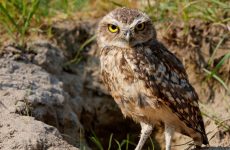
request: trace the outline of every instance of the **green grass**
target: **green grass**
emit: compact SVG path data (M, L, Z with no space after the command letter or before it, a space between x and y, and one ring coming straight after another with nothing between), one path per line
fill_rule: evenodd
M31 20L39 6L40 0L34 0L30 2L29 2L25 0L10 0L8 1L4 1L0 3L0 9L2 16L1 14L0 20L3 25L9 34L14 40L14 41L19 40L19 44L21 45L24 44L25 35L28 31L30 26Z
M218 72L223 66L226 62L226 61L230 59L230 52L226 53L213 68L212 66L214 62L214 58L217 52L217 51L225 39L228 38L227 34L225 34L219 41L214 50L208 61L208 63L209 71L207 68L203 68L203 70L207 75L206 80L214 79L220 83L226 91L229 96L230 94L230 86L229 88L226 80L225 82L218 73Z
M224 24L230 21L229 13L230 9L230 1L226 0L177 0L171 1L173 0L156 0L156 3L152 5L150 1L145 9L145 10L152 18L155 21L166 21L168 22L174 20L181 20L185 23L187 23L192 19L199 19L213 23Z
M66 0L4 0L0 1L0 27L3 28L6 33L5 36L8 36L9 38L10 39L16 43L21 46L25 46L26 42L26 38L29 37L32 32L37 32L39 31L39 27L45 22L53 17L58 14L66 14L66 16L70 16L72 12L76 11L80 11L84 5L89 1L87 0L70 0L72 1Z
M12 40L20 45L25 45L27 37L29 37L32 32L39 32L39 27L43 24L49 22L54 16L62 14L67 17L73 15L73 13L86 10L91 11L97 10L99 15L101 13L98 11L108 11L117 7L125 6L130 7L137 7L136 2L127 0L123 1L119 0L118 1L108 0L110 1L102 0L96 0L94 6L90 0L0 0L0 27L3 27L6 34ZM143 10L149 14L154 21L160 22L164 21L168 22L179 19L188 24L191 19L197 18L206 21L218 24L225 24L230 21L229 13L230 11L230 1L226 0L202 0L204 1L196 0L193 1L189 0L156 0L155 4L148 3L148 4Z
M130 138L128 133L126 139L123 139L121 142L114 138L113 135L114 134L111 134L109 139L108 148L103 148L103 145L100 140L96 135L94 132L93 135L90 139L94 144L96 149L97 148L99 150L109 150L114 149L114 145L115 146L117 150L129 150L129 147L132 146L132 147L137 145L134 142L130 141ZM149 138L151 143L151 145L146 149L150 150L154 150L154 143L151 137Z

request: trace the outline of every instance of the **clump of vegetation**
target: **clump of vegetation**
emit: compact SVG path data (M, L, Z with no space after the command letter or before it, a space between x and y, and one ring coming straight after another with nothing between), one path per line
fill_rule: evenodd
M70 16L72 12L79 10L81 10L82 6L86 4L89 1L85 0L74 0L70 1L66 0L30 0L32 1L24 0L2 0L0 3L0 27L4 30L0 33L2 34L7 37L7 38L12 40L20 46L25 46L27 37L31 36L32 33L35 33L40 32L40 26L48 21L53 17L58 14L65 14L66 16ZM4 41L0 41L0 43L2 42Z
M0 9L2 14L3 14L0 19L1 19L1 22L4 26L8 33L14 41L19 41L19 45L20 44L24 43L25 35L26 33L29 29L32 17L33 17L39 5L40 0L35 0L30 3L29 3L24 0L24 1L17 0L15 1L4 1L0 3Z
M169 21L181 19L184 23L188 23L188 21L195 18L214 23L223 24L225 24L230 21L229 11L230 9L230 2L227 0L205 0L201 1L197 0L192 1L190 0L177 0L173 1L165 0L156 0L154 4L151 4L150 0L148 0L148 3L146 8L144 9L146 10L148 14L150 14L154 21Z
M136 144L130 140L130 137L128 133L126 139L123 139L121 142L114 138L113 134L111 134L109 139L108 148L105 149L109 150L113 149L122 150L129 150L132 145L132 148L136 146ZM101 150L105 150L104 149L103 145L100 140L96 135L97 134L93 133L93 136L90 137L90 140L94 143L97 148L97 149ZM147 147L148 150L154 150L154 143L151 137L149 138L150 142L150 146Z

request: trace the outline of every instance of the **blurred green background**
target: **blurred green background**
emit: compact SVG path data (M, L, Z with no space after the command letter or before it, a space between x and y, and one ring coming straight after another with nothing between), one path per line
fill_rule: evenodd
M40 27L45 24L52 24L52 22L58 19L70 19L76 17L83 18L87 18L91 17L96 18L100 17L109 11L117 7L124 7L138 8L144 11L149 14L152 18L154 22L169 22L172 20L181 20L185 23L194 18L203 20L218 24L225 24L230 21L229 13L230 9L230 0L156 0L154 1L148 0L83 0L0 0L0 27L1 29L0 34L6 37L18 42L23 45L26 39L26 36L34 32L42 32ZM0 44L5 40L1 39Z

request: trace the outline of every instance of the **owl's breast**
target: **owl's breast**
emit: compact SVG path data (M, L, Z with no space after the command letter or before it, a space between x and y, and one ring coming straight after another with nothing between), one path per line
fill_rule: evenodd
M103 80L106 85L111 93L119 93L121 96L121 94L125 96L128 94L126 94L127 92L129 93L133 91L134 85L137 81L135 78L133 73L131 69L128 65L124 57L124 55L122 51L111 50L111 51L101 56L100 61L101 59L101 71Z
M118 51L112 50L103 55L101 55L101 68L102 78L105 84L105 85L121 109L123 113L127 115L128 116L144 116L144 113L141 113L140 108L146 108L150 105L152 109L153 108L158 106L157 102L157 98L153 95L151 90L147 87L146 88L146 83L142 80L135 76L135 74L130 66L127 62L125 58L125 53L122 51Z

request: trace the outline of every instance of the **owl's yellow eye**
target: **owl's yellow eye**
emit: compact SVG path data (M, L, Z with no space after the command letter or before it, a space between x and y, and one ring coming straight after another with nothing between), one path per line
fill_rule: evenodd
M119 31L119 27L115 25L111 24L108 25L108 30L113 33L115 33Z
M145 24L143 23L138 24L135 28L136 28L136 30L140 31L144 30L145 26Z

